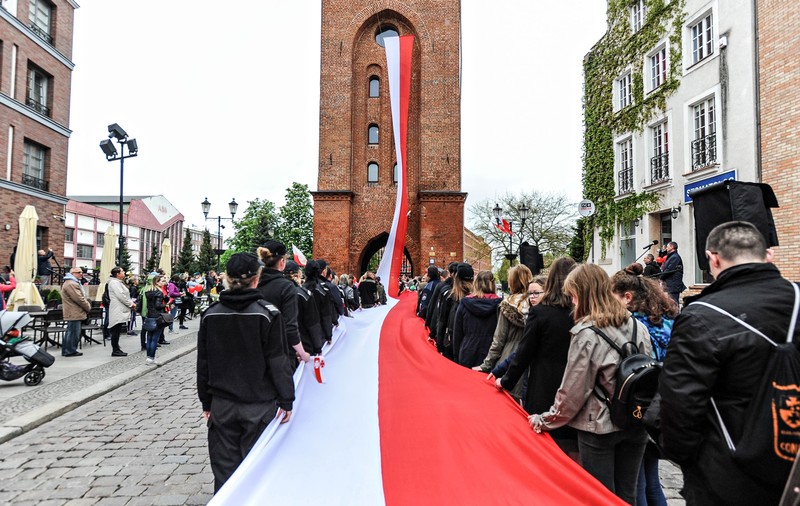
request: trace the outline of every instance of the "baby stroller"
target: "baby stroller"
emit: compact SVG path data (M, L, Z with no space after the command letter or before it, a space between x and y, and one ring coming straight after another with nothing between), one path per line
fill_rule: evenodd
M29 386L38 385L45 376L45 369L54 363L54 357L22 335L21 329L30 322L31 318L26 312L15 312L3 310L0 314L0 380L7 381L12 381L24 376L24 383ZM9 357L22 356L30 363L24 365L17 365L10 362Z

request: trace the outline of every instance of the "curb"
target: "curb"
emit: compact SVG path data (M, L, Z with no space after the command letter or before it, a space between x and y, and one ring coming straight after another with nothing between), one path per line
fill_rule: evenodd
M86 388L69 396L69 399L50 401L35 409L17 417L3 422L0 426L0 445L14 438L30 431L103 395L110 392L160 368L142 364L124 372L99 382L91 388ZM170 352L160 354L161 367L166 364L196 350L197 344L196 339L191 341L189 345Z

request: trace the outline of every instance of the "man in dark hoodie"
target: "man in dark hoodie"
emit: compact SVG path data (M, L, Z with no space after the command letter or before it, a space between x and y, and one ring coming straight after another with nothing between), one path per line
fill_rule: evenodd
M288 346L294 349L298 357L305 362L310 361L310 356L303 348L299 333L297 320L298 314L297 299L294 283L286 278L283 273L286 263L286 247L278 241L269 240L263 246L258 248L258 256L264 266L258 285L258 289L264 299L276 307L282 314L286 331L286 337Z
M325 339L320 322L321 318L317 308L313 293L308 289L301 286L301 278L299 265L293 261L288 260L283 271L285 276L296 285L295 289L298 305L298 327L301 341L304 349L312 354L317 355L321 352Z
M458 266L458 262L451 262L444 273L444 278L435 288L427 306L425 318L425 325L430 331L429 336L436 341L436 324L438 321L438 313L441 301L441 293L446 290L449 291L452 287L453 281L452 277L455 273Z
M321 282L324 282L329 291L332 305L334 312L332 315L333 319L333 325L338 326L338 317L344 315L344 301L338 288L333 281L334 274L324 259L320 259L318 262L322 271L321 278Z
M202 318L198 335L197 383L198 395L209 430L208 443L211 467L215 478L215 493L227 481L249 452L265 428L276 415L285 423L290 420L295 395L285 338L283 321L279 311L256 290L262 267L257 257L250 253L236 253L228 261L226 274L228 289L222 292L218 301L210 306Z

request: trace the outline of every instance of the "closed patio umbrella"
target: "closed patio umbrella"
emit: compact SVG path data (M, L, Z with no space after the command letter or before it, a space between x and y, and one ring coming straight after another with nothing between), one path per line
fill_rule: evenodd
M162 243L161 256L160 255L159 267L163 270L166 277L168 280L171 276L172 265L171 256L171 243L168 237L165 237Z
M99 281L99 288L95 298L96 302L101 300L105 289L105 285L110 276L110 271L116 264L116 249L118 238L113 226L109 225L104 235L104 241L103 252L101 258Z
M38 220L38 215L34 206L27 204L19 218L19 236L17 246L17 251L13 268L16 276L17 286L9 297L8 305L11 310L16 306L33 305L44 307L44 303L38 289L34 284L38 261L36 239Z

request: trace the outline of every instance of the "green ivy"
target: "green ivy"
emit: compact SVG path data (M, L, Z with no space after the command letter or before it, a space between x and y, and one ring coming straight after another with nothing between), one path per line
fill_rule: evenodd
M676 92L680 83L682 51L682 36L685 0L645 0L647 11L646 19L639 32L633 33L630 22L630 0L608 0L608 31L592 49L584 60L584 145L582 178L584 197L595 202L596 211L584 229L585 253L590 250L594 230L598 231L601 241L601 257L605 256L608 244L613 240L617 226L621 223L631 221L657 209L660 201L659 194L646 192L634 193L619 199L615 191L614 135L628 132L641 132L650 120L665 109L667 98ZM645 57L669 32L669 66L667 80L657 89L645 96L642 69L645 64ZM613 110L613 83L628 67L632 67L633 93L633 104L617 112Z

